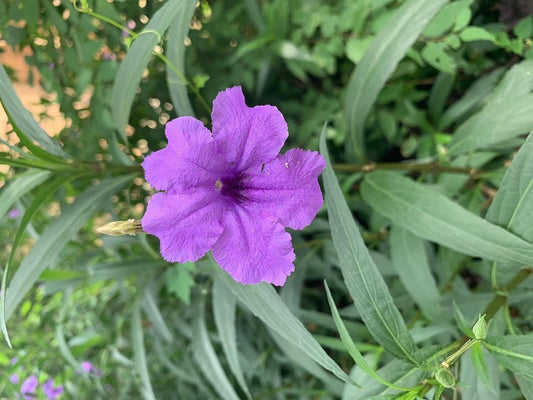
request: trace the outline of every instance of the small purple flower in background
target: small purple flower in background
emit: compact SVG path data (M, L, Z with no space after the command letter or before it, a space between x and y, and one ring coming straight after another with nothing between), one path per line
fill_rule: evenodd
M38 380L37 376L32 374L27 378L24 381L21 386L20 392L24 395L23 396L25 400L34 398L33 394L34 395L38 385Z
M55 68L55 63L53 62L49 62L48 67L51 71L53 69Z
M10 365L15 365L18 361L18 357L13 357L9 362ZM1 295L1 290L0 293Z
M54 387L54 383L52 379L49 379L43 384L42 389L47 399L51 400L55 400L60 396L63 394L64 390L63 386Z
M12 208L8 213L8 218L13 219L14 219L18 218L21 214L20 210L17 208Z
M133 30L136 26L136 25L135 21L131 20L130 19L127 23L126 27L130 30ZM128 31L124 30L122 30L122 34L121 32L123 38L131 36L130 35L130 33Z
M9 378L10 382L14 384L18 384L20 380L19 376L16 374L12 374Z
M202 122L191 117L180 117L166 124L167 147L148 156L143 163L146 179L158 192L150 199L142 222L143 230L160 238L162 257L171 262L197 261L211 249L214 260L236 280L244 284L254 284L263 281L282 286L294 268L293 261L295 257L290 234L285 231L285 227L299 230L309 225L324 202L317 179L326 163L318 152L295 149L279 154L288 134L287 124L277 108L267 105L250 108L246 106L241 87L233 87L218 94L214 102L212 115L213 133L204 127Z
M97 368L89 361L83 361L81 364L81 366L82 370L81 372L80 370L80 374L82 371L87 373L93 373L100 376L102 375L102 372Z

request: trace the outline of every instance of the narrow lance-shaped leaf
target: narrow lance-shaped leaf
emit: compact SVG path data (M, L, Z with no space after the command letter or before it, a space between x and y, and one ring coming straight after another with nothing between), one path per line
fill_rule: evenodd
M215 272L217 276L234 294L240 301L268 326L286 340L299 348L324 368L334 373L337 377L350 384L357 385L336 363L324 350L315 339L303 325L301 321L291 312L272 286L263 282L256 285L243 285L234 281L230 276L213 262Z
M448 0L411 0L404 3L389 20L386 26L375 36L363 58L351 77L346 90L345 116L349 134L350 151L354 151L359 158L364 159L364 124L371 108L377 97L379 92L398 64L432 18Z
M8 182L8 184L0 189L0 219L4 217L15 202L25 194L46 180L50 176L50 172L46 171L32 171L25 174L21 174Z
M0 64L0 100L16 131L19 131L30 139L37 142L44 150L53 155L60 157L67 157L59 143L49 136L39 125L28 110L24 106L16 94L4 68Z
M533 132L529 134L526 141L517 153L504 177L499 189L486 214L486 219L507 229L523 238L527 241L533 242L533 225L532 221L533 211Z
M224 353L231 371L248 398L252 398L245 380L242 367L240 363L237 345L236 322L236 310L237 300L234 295L220 279L215 279L213 285L213 313L217 329Z
M111 102L113 116L115 123L117 129L121 135L122 140L126 143L126 128L129 118L132 103L143 73L151 58L153 49L160 41L163 35L180 10L185 6L186 2L177 0L169 0L156 12L146 27L134 41L126 56L120 65L112 91Z
M196 4L196 0L183 0L183 5L170 25L169 29L167 45L167 53L168 59L172 65L166 65L167 83L174 108L178 116L194 116L194 112L189 101L187 85L183 78L185 75L185 46L184 41L189 30L190 22L194 13ZM178 75L174 69L180 73Z
M392 263L403 285L411 297L426 316L432 320L442 319L442 312L439 305L439 291L430 269L423 240L406 230L395 225L391 228L390 239L391 253Z
M487 148L492 145L503 143L530 131L533 126L533 60L526 60L513 66L506 74L483 109L464 122L454 133L449 153L453 155L477 149Z
M345 200L330 163L325 140L325 128L321 134L320 149L322 154L328 163L323 173L327 207L332 237L345 283L355 305L365 324L377 342L397 357L415 364L420 362L414 342L394 302L384 281L366 247Z
M141 319L140 301L137 300L134 305L131 320L131 326L132 346L134 353L135 367L140 377L141 383L140 391L145 400L155 400L156 398L152 387L148 369L144 340L143 329Z
M498 365L492 356L486 352L483 356L483 365L477 365L471 350L470 350L461 357L459 378L461 383L463 398L471 400L495 400L500 399L500 383Z
M222 399L233 400L240 400L224 371L216 353L210 341L207 329L205 324L204 305L203 299L197 299L197 303L195 315L192 328L193 330L193 341L194 357L200 369L212 386Z
M429 240L463 253L496 261L511 261L522 264L533 265L533 246L502 228L489 222L465 209L443 195L421 184L416 183L400 174L383 171L374 171L366 176L361 188L361 194L366 203L378 212L419 237Z
M41 272L47 268L51 262L67 244L70 239L80 230L87 221L109 198L116 191L132 179L131 174L123 177L104 180L99 184L89 188L79 195L74 203L70 204L62 211L62 215L51 223L43 232L40 238L21 263L7 290L6 299L6 321L9 319L28 291L37 280Z
M393 389L401 391L407 391L410 389L397 386L380 377L376 372L367 362L353 341L341 318L326 281L324 282L328 301L334 321L342 341L352 358L357 364L363 370L374 379L387 386Z
M491 353L502 366L520 375L528 381L533 382L533 334L528 335L498 336L488 337L483 344Z

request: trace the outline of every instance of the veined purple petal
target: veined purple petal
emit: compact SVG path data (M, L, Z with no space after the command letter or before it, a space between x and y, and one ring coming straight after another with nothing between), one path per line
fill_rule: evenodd
M264 281L280 286L284 284L288 275L294 270L293 262L295 258L291 242L291 238L282 225L273 217L267 214L256 214L236 205L233 209L226 210L224 221L225 228L220 238L212 247L212 254L217 263L237 281L243 284L254 284Z
M181 117L171 121L166 124L165 132L168 139L168 145L165 149L157 151L146 157L142 165L145 171L146 180L157 190L162 190L172 193L190 193L194 191L200 186L213 186L223 171L227 169L224 162L224 157L220 155L215 143L209 131L200 121L190 117Z
M323 204L322 193L317 179L326 164L322 156L316 152L299 149L293 149L264 165L263 171L255 174L246 184L245 194L247 201L243 206L271 213L277 217L283 225L295 229L301 229L310 224Z
M276 107L267 105L250 108L246 106L241 87L233 87L218 94L213 103L212 121L213 125L213 135L217 144L221 147L228 166L236 171L240 171L262 163L268 162L276 157L288 136L288 128L283 116Z
M157 236L160 240L161 253L164 259L171 262L195 262L207 252L220 236L223 230L223 226L221 222L224 204L220 199L220 193L216 191L214 186L209 189L199 189L195 192L187 195L167 193L156 193L151 199L148 204L147 210L142 220L143 229L148 233Z

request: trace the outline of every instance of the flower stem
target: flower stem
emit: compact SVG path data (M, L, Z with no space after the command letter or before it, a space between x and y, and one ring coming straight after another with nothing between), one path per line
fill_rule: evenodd
M423 163L406 163L402 162L396 163L382 163L371 162L363 164L334 164L333 169L339 172L347 172L351 173L356 172L370 172L376 170L402 170L422 172L426 172L441 173L445 172L450 173L467 174L475 178L484 172L484 171L470 167L461 167L441 165L437 162Z
M491 302L490 302L482 313L485 314L485 318L487 322L491 319L502 306L506 304L507 298L507 294L528 278L533 272L533 267L523 267L504 287L500 292L498 292ZM478 339L470 339L464 335L463 337L454 342L453 346L456 347L461 346L460 348L441 363L442 366L449 366L455 362L459 357L475 343ZM433 384L427 381L418 393L418 397L423 397L433 386Z

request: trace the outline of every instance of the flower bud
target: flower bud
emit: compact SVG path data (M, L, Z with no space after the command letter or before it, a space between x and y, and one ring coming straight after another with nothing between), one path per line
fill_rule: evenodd
M138 220L130 219L126 221L114 221L100 227L96 229L97 232L103 234L114 236L129 235L134 235L142 230L141 222Z
M480 339L481 340L485 339L487 335L488 327L487 323L485 319L485 314L484 314L480 316L475 324L472 329L474 335L476 339Z
M452 388L455 384L455 378L454 376L448 369L444 368L439 368L435 374L435 376L436 380L443 386L447 388Z

